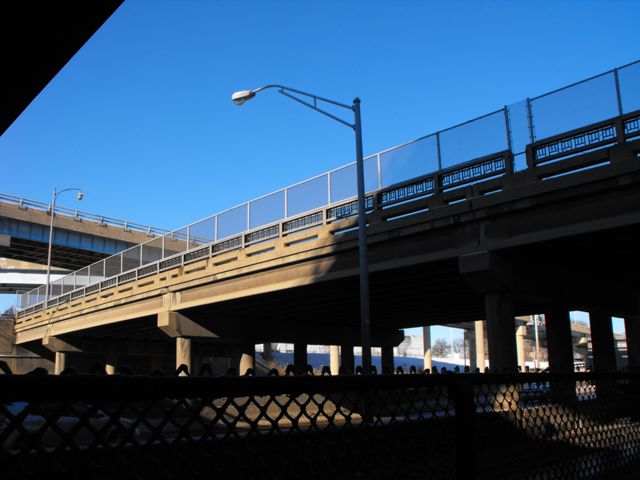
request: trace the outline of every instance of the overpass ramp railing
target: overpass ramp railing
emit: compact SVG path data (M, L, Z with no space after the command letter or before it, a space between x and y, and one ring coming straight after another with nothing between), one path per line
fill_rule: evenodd
M477 118L369 156L364 161L368 209L375 209L432 195L460 191L459 200L465 200L464 188L482 181L483 194L499 190L502 185L494 179L533 167L542 167L564 160L568 166L562 172L552 166L546 178L598 165L572 165L568 159L578 154L599 149L640 137L640 60L540 96L527 99ZM59 304L184 263L262 242L303 229L342 219L357 214L356 189L355 162L242 204L143 243L77 271L51 283L50 299L45 299L44 285L19 297L19 317L41 310L46 307Z

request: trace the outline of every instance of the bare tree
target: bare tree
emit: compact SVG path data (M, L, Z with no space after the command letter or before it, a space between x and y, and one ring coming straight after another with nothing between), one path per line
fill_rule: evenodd
M398 355L402 357L406 357L410 344L411 340L409 336L406 336L402 342L398 345Z
M449 342L442 338L438 338L433 343L431 349L432 355L436 357L445 357L448 353L450 351L450 347Z

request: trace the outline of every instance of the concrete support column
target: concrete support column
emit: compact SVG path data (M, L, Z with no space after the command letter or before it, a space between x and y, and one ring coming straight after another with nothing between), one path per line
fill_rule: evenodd
M252 369L255 371L255 344L247 344L242 346L239 350L238 361L238 375L245 375L248 369Z
M273 359L272 350L272 344L269 342L263 344L263 358L267 361L269 361Z
M517 369L517 361L516 344L514 332L514 324L513 301L510 294L502 292L485 293L485 306L489 352L490 366L493 371L508 372L515 372Z
M338 375L339 371L340 363L340 353L339 346L331 345L330 348L330 370L332 375Z
M479 320L475 322L475 339L476 359L476 363L475 367L479 368L482 371L484 371L485 365L485 335L484 320Z
M467 359L470 369L473 370L477 365L477 352L476 345L475 332L470 330L464 330L464 341L467 346L468 344L468 359Z
M393 346L390 345L386 346L386 345L381 347L381 374L393 374L394 370L394 365Z
M176 369L182 365L186 365L190 374L192 374L192 342L190 338L180 337L176 337Z
M565 373L574 371L574 361L570 319L568 309L552 309L545 313L545 321L549 366L551 372L556 373Z
M66 367L66 353L64 352L57 351L55 352L54 369L54 373L57 375L61 374L65 369Z
M640 369L640 315L631 316L625 317L624 321L626 338L628 357L629 365L629 369L636 370Z
M612 372L616 370L616 358L612 325L611 316L604 311L600 310L589 311L593 356L593 364L595 372Z
M430 326L424 326L423 329L423 345L424 365L424 369L432 370L433 366L432 365L431 342L431 337Z
M521 366L521 371L525 371L526 358L525 351L525 346L524 341L526 334L526 326L522 325L516 328L516 346L518 366Z
M341 347L341 364L346 374L353 374L355 369L355 360L354 356L353 345L343 344Z
M105 370L107 375L114 375L116 371L117 367L117 354L114 352L108 352L107 357L105 365Z
M296 374L303 374L306 372L307 358L307 344L303 342L294 342L294 367Z

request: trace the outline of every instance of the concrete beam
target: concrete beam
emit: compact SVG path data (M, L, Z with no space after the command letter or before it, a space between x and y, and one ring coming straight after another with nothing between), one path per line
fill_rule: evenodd
M45 337L42 341L42 345L46 348L53 352L58 353L63 352L80 353L85 351L85 347L86 343L81 340L70 342L61 338L57 337Z
M507 263L503 261L501 257L493 252L482 251L460 256L458 259L459 272L476 292L481 293L495 292L504 290L513 283L511 269Z
M215 334L201 325L193 321L181 313L173 311L166 311L158 313L157 320L157 326L167 335L176 338L180 337L185 338L220 338Z

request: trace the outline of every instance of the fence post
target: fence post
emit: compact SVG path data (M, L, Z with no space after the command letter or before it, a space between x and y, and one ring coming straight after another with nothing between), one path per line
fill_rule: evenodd
M617 103L618 113L618 117L615 122L616 136L617 142L621 144L625 142L625 126L623 118L623 110L621 94L618 71L616 68L613 73L614 73L614 80L616 92Z
M512 140L510 124L510 116L508 106L505 106L504 109L505 125L507 145L510 154L504 157L505 165L505 172L508 174L513 173L515 168L514 164L514 160Z
M437 132L436 135L437 158L438 164L438 172L440 172L442 168L441 152L440 137L440 132Z
M528 125L529 131L530 143L534 143L536 141L535 140L533 117L531 99L527 97L526 101L527 113Z
M463 378L457 377L449 386L451 395L454 401L455 415L455 439L456 461L456 479L461 480L466 480L476 478L476 456L475 433L475 407L473 391L473 385L468 378Z
M618 69L614 69L614 77L616 92L617 103L618 109L618 113L621 117L623 114L623 110L621 92L620 86L619 79Z

